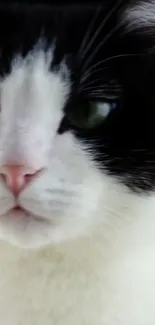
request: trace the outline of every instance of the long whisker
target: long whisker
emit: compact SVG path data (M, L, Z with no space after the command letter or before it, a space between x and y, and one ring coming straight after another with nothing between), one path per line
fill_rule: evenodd
M121 88L113 90L109 90L108 88L104 88L99 91L95 91L91 90L93 91L89 90L87 91L90 96L90 94L95 97L95 96L99 96L103 98L103 97L108 99L112 98L110 99L116 99L114 100L118 99L118 96L119 98L122 90Z
M98 78L88 83L86 83L86 87L87 86L97 83L96 82L102 81L106 81L104 77L100 77L102 78Z
M117 9L122 2L124 0L119 0L109 13L108 13L103 21L94 34L94 35L91 39L83 53L82 59L84 58L94 43L101 31L106 24L109 20L112 15Z
M91 87L87 87L89 88L85 88L81 90L83 92L81 93L88 92L92 92L90 93L96 95L98 94L103 95L104 92L109 92L107 93L112 92L113 94L113 95L117 93L118 95L122 89L121 87L116 88L112 89L111 89L108 87L103 87L96 89L98 88Z
M99 92L103 91L104 90L108 90L109 91L113 90L114 91L119 90L122 88L120 87L114 87L116 88L111 87L111 88L107 86L102 87L103 86L98 87L87 87L81 90L83 91L87 90L91 90L94 89L96 93Z
M99 70L95 70L93 73L93 70L102 64L108 63L107 62L118 58L125 57L132 57L139 56L143 55L141 54L136 53L138 54L122 54L114 56L109 57L100 61L93 65L88 69L86 71L85 75L89 76L90 75L96 72L97 71ZM106 68L108 67L104 67L102 68L101 69L101 70Z
M95 12L95 15L93 17L93 19L92 19L87 31L85 35L79 50L77 54L77 56L80 56L81 58L81 55L84 49L85 45L89 39L90 34L97 18L98 14L100 10L100 8L99 6Z
M95 90L96 93L101 91L108 90L109 90L109 87L102 87L98 88L94 87L87 87L83 89L82 90L82 91Z
M108 207L104 206L104 209L108 212L112 213L114 215L119 216L117 217L124 216L124 213L119 213L112 209Z
M100 77L102 78L97 78L88 83L85 84L85 86L94 85L98 82L101 82L102 80L102 85L101 83L98 85L95 86L97 87L101 86L99 85L103 86L105 85L109 87L109 88L112 87L116 87L114 86L118 85L118 81L117 83L115 79L111 79L111 81L108 80L104 77Z
M91 90L94 90L95 93L99 93L99 92L107 90L110 91L112 90L114 92L118 91L122 88L120 87L119 87L115 88L117 87L113 88L111 86L111 88L107 86L103 87L102 86L98 87L87 87L80 90L83 92Z
M122 89L121 88L116 91L109 91L109 89L105 89L107 88L103 89L97 92L92 90L88 90L87 93L87 98L88 96L92 98L92 96L95 100L96 96L98 98L106 99L104 98L116 100L118 97L119 95L120 97L120 93Z
M86 74L85 72L80 81L81 84L85 82L85 80L89 79L87 78L93 75L95 73L100 72L107 69L106 65L105 67L99 68L94 71L92 70L91 72L91 69L88 69L86 72Z
M105 37L98 45L94 50L90 56L88 58L82 69L85 70L89 65L99 51L107 42L115 33L121 26L121 23L120 23L111 30L110 31Z

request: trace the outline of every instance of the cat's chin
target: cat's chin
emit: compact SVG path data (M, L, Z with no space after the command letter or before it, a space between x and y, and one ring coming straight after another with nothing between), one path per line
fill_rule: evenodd
M10 204L11 206L4 211L0 216L0 240L7 242L12 245L20 248L33 249L37 249L48 245L57 245L80 238L90 229L90 218L86 219L87 222L83 223L83 216L76 219L81 220L81 224L80 222L75 223L75 219L72 215L66 216L65 212L59 215L55 215L53 211L51 211L50 217L43 213L34 213L30 210L26 208L21 205Z
M24 249L39 249L45 246L54 245L58 245L67 241L73 239L78 236L79 238L79 234L75 235L75 231L70 233L64 228L40 216L34 215L30 212L21 208L17 207L11 209L4 214L0 216L0 240L7 242L13 246Z
M49 244L53 242L51 230L55 233L52 223L46 220L42 217L34 215L30 212L19 207L15 207L10 209L4 214L0 216L0 240L7 242L12 245L20 248L33 249L42 247Z

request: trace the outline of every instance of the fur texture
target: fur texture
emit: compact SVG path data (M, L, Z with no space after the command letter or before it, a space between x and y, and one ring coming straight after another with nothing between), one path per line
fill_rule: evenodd
M155 10L154 5L154 0L150 1L135 1L134 5L128 6L125 17L126 17L128 23L128 27L135 29L136 28L142 28L147 27L147 28L146 32L148 33L150 27L153 28L154 28L154 23L155 19L154 10Z
M153 38L144 31L144 26L150 26L148 19L143 25L142 11L146 12L146 18L150 15L150 6L155 7L154 2L136 1L128 1L124 6L123 1L104 1L97 5L79 4L54 5L51 1L29 3L25 1L10 2L0 5L0 75L0 101L1 105L0 120L0 212L0 324L9 325L155 325L154 301L155 297L155 266L154 259L155 241L154 237L155 219L155 180L154 75ZM17 197L11 192L2 176L3 172L2 166L7 164L19 165L28 170L34 169L37 173ZM106 115L101 124L88 128L77 125L77 116L84 113L89 103L101 108L101 113ZM11 209L18 205L25 210L18 213Z

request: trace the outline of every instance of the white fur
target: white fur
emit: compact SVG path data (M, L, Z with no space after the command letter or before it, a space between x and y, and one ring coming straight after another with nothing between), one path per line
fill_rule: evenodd
M155 196L146 197L134 196L122 189L122 187L105 177L104 181L106 189L106 194L103 198L103 210L98 211L101 217L100 222L94 231L94 235L42 249L29 251L12 247L6 243L0 243L0 286L1 290L0 301L0 314L1 324L10 325L43 325L70 325L75 324L102 325L154 325L155 321L154 301L155 297L155 264L154 260L155 242L154 230L155 226L155 210L154 206Z
M21 193L18 200L21 205L30 212L30 216L10 214L10 209L16 204L15 199L5 184L0 181L0 205L1 209L0 224L0 325L134 325L155 325L154 303L155 299L155 264L154 260L155 242L154 230L155 226L155 195L142 196L131 193L115 179L108 177L104 171L99 171L92 159L91 154L85 151L83 145L69 132L61 135L55 134L63 115L63 108L70 91L69 73L63 64L57 73L49 73L49 57L41 52L35 52L25 60L16 60L11 74L1 82L0 148L0 165L11 163L16 163L43 170ZM32 250L22 248L37 248ZM64 70L66 75L64 80Z
M149 27L154 27L155 21L155 1L153 0L142 0L144 1L139 0L141 1L137 1L137 3L130 7L128 6L126 11L126 15L124 12L123 15L123 22L125 19L125 23L127 23L127 29L129 30L133 30L137 28L146 27L146 31L148 34Z

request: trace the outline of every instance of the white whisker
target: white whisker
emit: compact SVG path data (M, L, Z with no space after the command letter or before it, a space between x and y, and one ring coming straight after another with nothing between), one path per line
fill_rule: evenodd
M86 79L89 79L87 78L98 72L100 72L107 69L107 67L101 67L103 68L99 68L94 71L91 71L89 68L86 72L86 74L85 72L80 81L81 84L85 82ZM88 70L88 74L87 72ZM90 71L92 72L89 72Z
M111 38L115 33L116 32L117 32L122 25L121 23L119 24L110 30L110 31L105 37L98 45L91 54L88 58L86 62L83 67L83 70L85 70L89 65L92 61L101 48L102 47L107 43L107 41L111 39Z
M101 78L99 78L95 79L88 83L86 83L84 88L90 86L90 85L94 85L98 90L99 87L103 87L105 86L109 88L118 88L118 86L120 86L117 82L113 83L108 80L107 80L103 77ZM99 81L100 83L101 84L97 85L95 84L98 83ZM100 81L101 81L103 82L101 83Z
M100 94L106 91L110 91L110 89L107 87L102 88L98 89L91 87L87 87L89 88L84 88L82 91L82 92L86 92L93 91L93 94ZM114 94L114 91L116 94L116 90L118 93L120 90L121 89L113 90L114 89L111 90Z
M105 80L104 76L103 78L99 78L87 83L86 84L85 86L87 87L91 85L95 85L95 83L100 81L105 81ZM95 87L99 87L101 84L97 86ZM103 86L103 82L102 83ZM107 84L106 82L105 84Z
M101 31L106 24L109 20L112 15L117 9L122 2L122 0L121 0L116 3L116 4L109 13L108 13L103 21L94 34L94 36L92 37L85 50L83 53L83 55L82 59L84 58L94 43Z
M119 58L126 57L131 57L140 56L143 54L134 53L136 54L132 54L126 53L128 54L122 54L109 57L102 60L91 66L90 67L90 68L86 70L86 72L84 76L86 75L88 78L88 76L93 74L97 72L95 71L99 71L100 69L94 71L93 73L93 71L96 67L100 66L100 65L112 60ZM101 69L102 70L103 68L103 70L108 67L104 67L102 68ZM90 74L89 72L90 70Z
M84 50L85 45L89 39L90 34L96 20L100 9L100 7L98 7L96 11L94 17L93 15L93 19L92 19L88 28L88 30L87 30L81 45L79 50L77 54L77 56L81 56L82 57L82 55L81 55L83 50Z
M105 81L105 78L103 77L101 78L99 78L92 81L88 83L86 83L86 86L92 85L96 83L97 82L101 81ZM107 83L106 82L106 84L107 84Z

